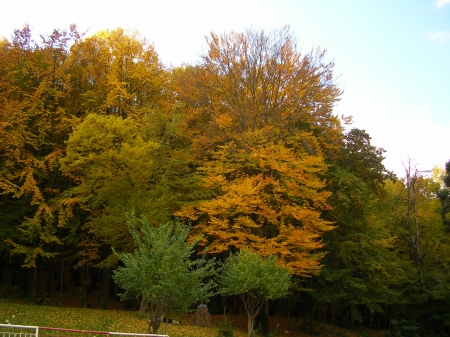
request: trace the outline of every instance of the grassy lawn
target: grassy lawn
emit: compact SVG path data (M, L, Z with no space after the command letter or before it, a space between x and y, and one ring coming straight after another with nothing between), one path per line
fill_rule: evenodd
M139 316L137 312L120 310L105 310L63 307L40 305L30 305L4 300L0 300L0 323L8 323L20 325L33 325L47 327L53 327L82 330L106 331L136 333L147 333L148 320ZM212 315L212 327L199 326L195 325L196 320L194 314L187 314L174 317L182 321L180 326L165 324L161 327L159 333L167 334L171 337L216 337L218 333L217 325L224 317L220 315ZM360 336L384 336L384 332L365 330L347 330L315 321L317 336L355 337ZM299 333L302 323L297 319L289 318L271 317L271 329L279 325L276 336L305 337L309 335ZM232 322L235 329L234 337L246 337L246 319L245 315L234 316L226 316ZM42 331L39 337L45 337ZM80 337L75 334L69 337ZM70 335L64 333L64 337Z

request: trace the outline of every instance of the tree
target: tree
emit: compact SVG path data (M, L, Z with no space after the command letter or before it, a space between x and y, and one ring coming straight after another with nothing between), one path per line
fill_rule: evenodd
M41 36L41 42L33 41L30 28L26 26L21 30L15 31L11 42L2 39L0 50L1 63L0 100L0 192L6 205L13 200L19 200L13 204L18 208L13 212L21 217L16 219L20 235L16 237L10 237L12 246L11 253L23 256L23 266L30 268L33 276L31 297L34 302L37 297L37 285L39 268L43 261L51 260L59 253L66 224L64 214L60 213L59 197L65 188L68 181L62 177L58 165L58 159L62 156L69 133L78 120L73 114L72 93L69 56L70 47L79 43L80 37L75 26L71 26L69 31L54 30L49 36Z
M120 28L110 31L101 31L90 37L85 39L72 50L73 85L79 90L80 104L79 109L86 114L93 113L112 115L123 117L128 117L139 120L150 111L160 109L167 104L168 99L166 87L169 77L152 45L136 32L129 32Z
M211 33L207 40L209 51L202 57L203 61L196 67L187 67L175 75L179 82L178 91L179 97L186 103L189 117L199 118L195 125L195 143L207 149L213 144L220 144L236 135L249 131L266 130L271 139L285 139L300 129L312 132L318 139L323 148L332 149L340 138L342 130L338 118L332 114L333 105L339 98L341 92L333 81L333 63L324 63L326 51L318 49L304 55L297 51L296 41L287 26L269 33L262 31L248 30L242 33L232 33L220 35ZM196 133L199 128L203 133Z
M387 182L386 187L386 194L376 211L378 219L390 227L393 232L397 237L395 248L397 257L402 260L407 281L398 289L401 293L397 300L393 302L390 308L392 319L405 319L420 327L420 335L446 333L450 332L448 321L448 305L450 297L449 287L450 277L449 244L449 236L442 224L440 203L435 193L442 183L425 176L411 165L411 160L405 166L405 178L395 182Z
M133 213L127 216L127 226L135 244L135 250L131 253L118 254L118 258L124 264L114 271L113 277L116 282L125 292L120 295L122 299L143 297L149 306L151 313L149 325L149 332L151 327L153 333L157 333L162 322L163 316L178 311L184 312L188 310L189 306L198 301L207 301L214 293L214 283L212 279L214 272L214 260L207 260L203 257L192 259L196 242L185 244L190 228L179 224L168 222L153 229L145 216L137 217Z
M255 252L248 249L244 249L234 255L231 255L224 263L220 280L221 292L226 295L240 295L242 299L248 318L248 336L251 337L255 319L264 303L268 299L275 299L283 297L287 295L290 284L290 276L288 270L284 267L278 264L274 256L269 256L264 258Z
M42 263L54 263L56 256L64 251L73 253L72 258L84 261L103 260L108 256L108 243L97 239L109 228L112 234L101 237L109 239L117 233L112 226L106 226L99 231L92 227L92 218L98 220L105 214L101 198L97 198L100 187L88 196L79 184L81 173L77 181L72 180L77 174L63 174L60 166L62 157L73 159L66 151L66 143L74 128L90 114L120 116L134 121L134 126L142 131L141 136L147 141L151 139L158 144L158 150L152 153L155 161L164 161L165 165L153 165L151 184L159 186L156 203L166 211L157 212L161 217L155 221L165 221L179 206L173 199L165 200L163 196L169 189L180 200L189 195L190 185L196 184L194 175L187 177L193 170L188 167L190 155L187 150L187 139L178 128L183 122L177 107L172 106L172 97L168 89L169 72L163 67L153 46L135 32L126 32L121 29L99 33L85 39L73 24L68 31L56 30L35 42L28 26L14 32L11 42L5 39L0 40L0 165L0 208L9 210L0 214L2 224L13 227L1 231L8 235L10 251L25 266L33 272L33 289L37 289L38 270ZM134 191L136 201L139 193L141 200L149 201L154 195L145 191ZM132 192L124 183L123 200ZM99 174L95 179L103 180L106 175ZM102 219L109 224L107 216ZM31 297L37 298L34 290ZM110 201L115 197L109 194Z
M165 166L163 157L159 162L157 151L161 146L159 142L147 138L142 129L138 128L135 121L114 116L104 116L91 114L76 128L67 143L66 156L60 161L63 173L73 179L75 186L65 193L65 197L73 204L78 204L87 212L85 224L89 229L89 233L96 233L99 244L106 244L115 247L118 252L130 251L132 244L132 239L127 234L123 221L123 215L127 209L134 208L141 214L145 214L151 221L153 227L168 220L171 200L163 174L169 179L170 175L161 168ZM114 265L114 259L106 265ZM92 257L99 254L87 255Z
M442 219L443 224L446 230L450 231L450 215L449 217L450 211L450 161L445 164L445 174L442 178L443 180L444 186L438 191L437 196L441 203L442 209L441 213Z
M177 84L177 98L185 105L187 124L191 131L192 150L197 159L197 168L204 175L204 196L177 214L194 222L194 232L205 234L203 243L209 252L217 253L249 246L266 256L274 253L297 274L302 275L318 272L323 254L314 254L322 247L321 238L323 233L333 228L331 223L321 218L321 213L328 208L324 177L327 169L323 155L335 147L341 131L339 120L331 114L333 105L338 99L340 91L333 82L332 65L323 61L325 52L317 50L303 56L297 51L295 41L287 27L269 34L249 30L245 32L220 35L212 33L208 39L209 51L198 66L180 69L174 73Z
M396 246L397 239L395 231L377 216L378 204L384 193L385 180L391 176L382 163L384 150L372 145L370 136L363 130L351 129L343 137L341 148L336 153L333 162L327 173L327 190L332 193L329 202L332 209L325 211L324 218L336 225L336 230L325 233L323 237L327 254L322 261L324 265L319 276L303 281L305 288L312 288L315 292L302 292L299 297L306 299L302 307L304 316L303 323L304 332L312 333L312 318L317 309L327 309L327 320L336 320L340 324L352 323L356 321L370 320L369 315L383 312L385 303L391 303L399 296L398 287L406 280L404 266L397 255Z

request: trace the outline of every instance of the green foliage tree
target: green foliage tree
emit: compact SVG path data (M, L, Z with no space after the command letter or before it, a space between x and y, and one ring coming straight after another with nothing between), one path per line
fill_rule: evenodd
M419 335L430 335L443 333L449 330L449 318L448 313L450 272L449 249L449 235L442 224L440 202L435 194L440 186L439 182L425 176L412 167L410 162L405 168L405 178L395 182L386 182L386 194L377 207L376 211L378 220L385 223L397 237L395 248L396 256L402 261L407 281L397 290L401 293L397 300L392 303L391 310L392 318L398 321L404 319L409 322L413 322L420 328Z
M450 231L450 161L445 164L445 175L442 177L444 185L437 193L437 196L441 203L442 210L441 212L442 220L444 227L448 231Z
M117 254L123 265L114 271L113 277L119 286L126 291L120 295L122 299L143 297L149 306L151 313L149 325L152 329L153 333L157 333L164 315L179 311L184 312L197 301L207 301L214 293L215 284L212 278L215 273L213 259L207 260L203 257L192 259L196 242L189 244L185 242L189 232L189 228L180 224L167 222L156 228L152 228L148 220L145 216L136 217L133 213L127 216L127 225L136 247L132 253Z
M397 255L396 247L397 235L385 222L377 218L377 203L383 194L385 181L391 175L382 164L384 150L372 145L370 136L363 130L353 129L344 134L342 146L327 174L328 182L327 188L332 194L329 201L333 209L326 211L325 218L336 225L336 229L324 235L326 255L323 260L324 265L320 276L306 281L306 286L314 289L314 293L304 293L302 297L311 297L311 307L305 309L304 328L305 332L312 332L312 316L317 308L336 308L339 313L335 318L341 324L351 324L356 321L363 321L362 308L369 313L383 313L385 304L393 302L399 295L398 288L406 279L404 271L405 266Z
M226 295L240 295L247 313L248 321L248 336L250 337L253 330L255 319L264 303L268 299L275 299L283 297L287 295L290 284L290 276L286 267L278 264L274 256L269 256L264 258L257 253L248 249L244 249L234 255L231 255L224 263L221 276L219 281L221 288L221 292Z
M165 163L171 159L169 155L165 157L159 155L158 150L161 146L160 142L148 136L148 131L140 129L134 120L115 116L104 116L91 114L76 128L67 143L66 155L61 161L62 172L71 177L75 185L65 193L65 197L73 204L78 204L87 212L85 225L90 236L94 233L94 239L98 242L97 249L88 243L85 248L95 248L91 253L85 252L86 261L80 261L80 264L87 263L89 259L98 261L98 248L101 243L113 246L118 252L130 251L133 245L131 238L127 233L123 220L123 215L127 209L134 208L140 214L145 214L151 221L152 227L167 221L170 215L172 197L169 192L168 181L173 180L171 176L180 174L178 172L168 171ZM112 266L115 262L114 255L112 261L103 262Z

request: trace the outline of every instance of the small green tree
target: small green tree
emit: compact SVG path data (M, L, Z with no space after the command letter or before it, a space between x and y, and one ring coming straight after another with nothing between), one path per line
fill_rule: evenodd
M220 280L221 292L225 295L241 295L248 318L248 336L250 337L254 326L255 319L264 303L268 299L275 299L287 295L290 284L290 276L286 267L277 264L275 256L269 256L265 258L250 250L246 249L241 251L235 255L231 255L224 263Z
M139 298L144 298L150 310L149 331L151 327L153 333L157 333L164 316L174 312L187 312L190 305L198 301L205 301L214 294L215 285L211 277L215 272L213 259L207 261L204 256L198 259L191 259L196 243L186 244L189 228L179 224L169 222L153 229L145 216L137 217L132 214L127 216L127 223L128 229L135 242L135 250L131 253L117 254L123 265L116 270L113 277L119 286L125 290L120 299Z

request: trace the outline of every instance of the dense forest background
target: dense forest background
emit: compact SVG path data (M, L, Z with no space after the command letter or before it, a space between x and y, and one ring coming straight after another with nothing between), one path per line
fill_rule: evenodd
M172 68L165 67L151 44L137 33L116 29L86 37L73 26L68 30L56 30L35 42L28 25L0 43L0 287L2 296L22 295L35 303L56 290L50 285L53 278L59 279L58 292L64 292L65 273L70 272L70 282L82 286L81 305L89 306L91 288L100 287L99 308L105 307L106 297L117 297L118 288L110 277L119 264L116 253L131 252L134 247L124 219L127 211L146 216L152 227L176 219L190 226L190 238L202 237L198 250L221 260L247 246L263 256L275 255L294 277L288 298L269 302L261 314L302 317L305 331L312 332L314 318L343 326L356 324L391 330L393 335L407 335L406 330L425 336L450 336L450 288L449 209L450 162L444 172L418 172L411 161L405 162L405 177L396 177L382 165L384 150L373 145L367 131L351 128L351 116L337 116L332 112L342 93L333 72L333 62L326 62L326 50L316 49L302 55L288 26L271 32L249 30L207 37L208 49L198 64ZM223 298L215 297L209 302L210 312L223 313ZM239 312L238 302L228 297L227 311Z

